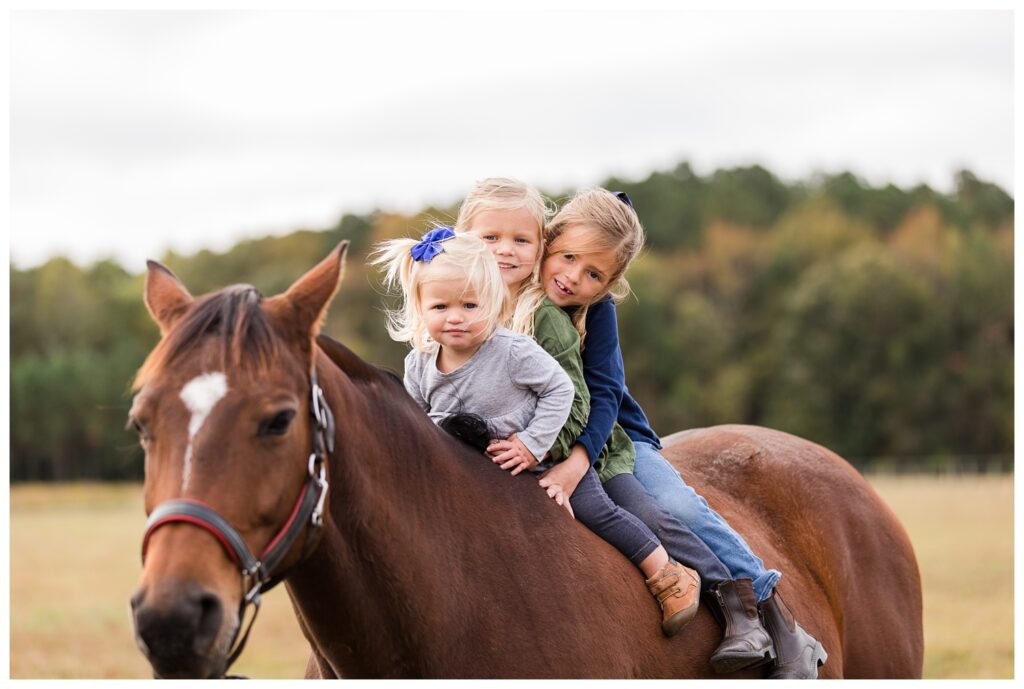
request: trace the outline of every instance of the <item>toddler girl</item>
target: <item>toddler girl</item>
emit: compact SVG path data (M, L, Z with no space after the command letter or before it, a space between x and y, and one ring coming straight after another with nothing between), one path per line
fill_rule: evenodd
M483 419L493 436L505 439L501 465L514 473L533 466L548 452L569 414L574 395L572 382L556 361L530 338L499 327L508 294L499 268L484 241L469 235L457 235L447 227L429 231L420 241L401 239L384 243L373 262L387 266L386 285L400 284L405 301L402 309L389 315L389 332L395 340L411 343L413 348L405 359L405 388L436 423L468 411ZM663 612L662 630L672 636L696 614L699 585L696 575L669 559L666 551L647 527L633 516L614 507L607 499L574 505L577 517L631 560L648 576L672 580L658 595Z

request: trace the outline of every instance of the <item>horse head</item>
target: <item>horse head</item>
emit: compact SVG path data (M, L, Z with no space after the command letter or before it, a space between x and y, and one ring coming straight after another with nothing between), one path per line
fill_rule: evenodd
M259 593L272 585L316 543L323 517L327 449L333 442L332 419L316 381L314 359L316 334L341 278L346 241L281 295L265 299L250 285L236 285L195 299L167 268L149 261L145 287L145 304L160 329L161 339L136 376L129 422L138 431L145 454L144 506L150 518L144 539L142 579L131 600L137 642L159 677L220 677L245 642L242 626L248 605L259 603Z

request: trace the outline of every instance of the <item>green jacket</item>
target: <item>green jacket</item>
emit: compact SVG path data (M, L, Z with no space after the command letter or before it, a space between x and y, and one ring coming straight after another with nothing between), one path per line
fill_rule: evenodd
M546 298L534 314L534 338L563 368L573 383L575 393L569 416L550 451L550 458L558 463L566 458L586 425L590 409L590 395L584 377L579 335L567 314L552 301ZM635 449L629 437L619 424L615 423L608 441L593 465L603 483L617 474L632 473L635 462Z

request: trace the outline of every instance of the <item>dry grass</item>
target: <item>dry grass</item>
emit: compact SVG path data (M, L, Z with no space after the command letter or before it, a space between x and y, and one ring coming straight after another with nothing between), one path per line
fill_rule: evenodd
M11 673L13 678L108 678L149 676L148 665L134 645L128 602L140 571L138 549L144 520L140 487L132 485L17 486L11 490ZM1013 674L1013 483L1010 477L955 478L871 477L872 484L901 517L915 545L925 588L926 678L967 677L1008 678ZM293 617L285 590L277 588L267 596L245 653L233 670L252 677L269 678L302 676L308 649Z
M141 571L139 548L144 520L140 486L132 485L15 486L11 492L11 678L138 678L151 676L149 665L135 646L128 601ZM295 622L284 587L278 587L266 595L245 652L232 670L255 678L302 677L309 648Z
M899 516L909 532L918 560L924 591L925 661L924 676L928 678L1012 678L1014 650L1013 589L1013 478L1008 476L949 477L879 477L870 477L870 482Z

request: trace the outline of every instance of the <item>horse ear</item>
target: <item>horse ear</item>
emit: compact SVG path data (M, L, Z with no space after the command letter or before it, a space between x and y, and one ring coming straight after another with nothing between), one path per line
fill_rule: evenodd
M275 319L295 335L304 340L310 340L318 334L330 302L337 290L343 274L344 260L349 242L345 239L328 256L302 276L284 293L266 300L264 309Z
M148 270L145 280L144 301L151 315L160 328L161 336L165 335L194 301L193 297L170 270L156 261L148 260L147 264Z

